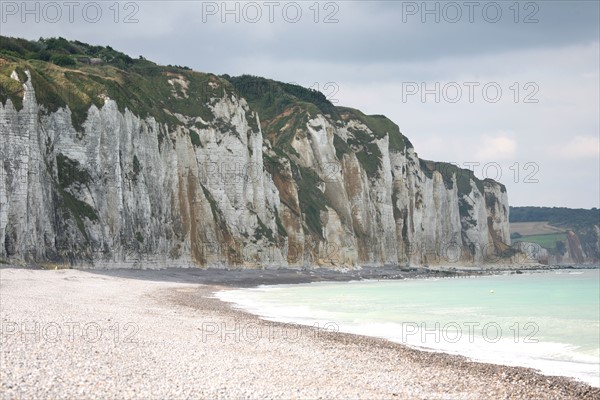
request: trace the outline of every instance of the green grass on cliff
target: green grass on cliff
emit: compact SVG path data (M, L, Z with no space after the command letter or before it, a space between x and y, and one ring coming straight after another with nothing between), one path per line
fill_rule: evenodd
M464 195L468 195L472 190L470 181L473 181L481 194L484 194L484 181L477 178L470 170L461 168L453 164L444 162L436 162L427 160L419 159L421 169L425 173L427 177L432 178L434 172L439 172L443 179L445 185L447 189L452 189L454 185L453 181L453 177L456 177L456 181L458 193Z
M383 138L386 134L389 135L389 147L391 151L398 152L404 152L406 148L413 148L412 144L400 131L399 127L392 121L382 115L366 115L360 111L352 108L344 107L338 107L343 118L346 119L356 119L360 121L369 128L377 139Z
M477 223L469 214L473 209L472 201L470 195L472 191L471 181L473 181L481 194L484 195L484 181L479 179L469 170L460 168L454 164L442 162L436 162L427 160L419 159L421 169L428 178L432 179L434 171L441 174L445 187L450 190L454 188L454 177L456 180L457 189L459 196L459 213L465 223L474 227Z
M346 154L350 154L352 151L351 147L342 139L337 135L334 135L334 139L333 142L336 153L336 157L341 161L344 155Z
M319 188L320 180L316 173L310 169L292 164L294 179L298 186L298 195L301 210L305 217L305 222L309 232L324 240L323 231L323 226L321 220L321 211L327 211L327 201L323 193Z
M347 128L352 136L348 139L347 144L353 148L359 161L369 176L376 176L380 169L383 156L375 141L383 138L387 135L389 139L389 151L404 153L407 147L411 149L412 145L408 139L400 132L399 127L386 117L381 115L366 115L360 111L355 109L344 107L339 107L341 117L343 122L348 122L353 120L361 122L368 130L351 127ZM344 149L339 143L336 147L336 152L343 153Z
M232 77L225 75L224 77L229 80L238 94L243 97L251 104L253 109L259 113L261 119L270 120L283 113L289 108L295 105L300 105L310 113L313 117L320 113L334 117L338 117L338 112L335 106L329 102L324 94L315 90L305 88L298 85L279 82L260 77L248 75L244 75L237 77Z
M232 88L228 81L211 74L200 73L179 67L159 66L142 58L134 59L109 47L92 46L78 42L70 42L60 38L30 42L19 39L0 37L0 99L4 105L9 97L17 109L21 109L22 86L10 77L11 71L30 71L38 102L51 113L67 105L72 113L73 124L77 130L82 131L82 125L87 117L87 111L92 104L102 108L104 104L104 97L108 97L116 101L121 112L126 109L141 117L154 117L157 121L171 125L182 125L173 114L177 113L191 117L199 117L208 123L214 118L209 106L211 99L222 97L225 92L231 92ZM58 65L52 62L52 57L57 55L71 58L74 62ZM100 60L98 65L90 64L92 58Z
M77 227L85 239L89 241L84 224L84 218L96 222L99 218L94 208L87 203L78 199L72 194L72 190L78 190L90 183L91 177L87 171L75 160L72 160L62 154L58 154L56 158L57 181L53 181L58 198L58 205L63 211L62 215L66 218L73 218Z
M7 100L10 99L17 110L23 109L23 100L24 90L22 84L11 78L12 71L16 71L21 79L25 81L27 78L23 70L19 65L0 61L0 102L4 105L6 105Z

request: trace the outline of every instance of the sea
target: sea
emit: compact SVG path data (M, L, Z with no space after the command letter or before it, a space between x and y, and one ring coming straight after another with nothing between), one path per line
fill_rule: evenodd
M473 360L497 364L535 368L544 374L572 377L600 388L600 269L535 271L520 274L508 273L487 276L346 282L324 282L305 284L262 286L255 288L228 290L216 294L222 300L233 303L235 307L256 314L266 320L315 326L324 329L383 338L422 350L464 355Z

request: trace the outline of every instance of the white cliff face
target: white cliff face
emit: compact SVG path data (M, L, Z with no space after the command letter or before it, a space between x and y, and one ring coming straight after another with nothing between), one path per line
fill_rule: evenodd
M90 107L82 132L74 129L68 108L48 113L37 101L30 78L24 85L23 109L17 111L9 100L0 109L0 259L66 263L88 267L244 266L249 268L279 266L346 266L396 264L440 264L483 262L482 246L509 244L507 193L496 182L485 181L482 188L470 180L469 204L464 207L465 194L458 191L457 177L424 171L412 146L401 150L392 147L389 136L373 137L366 157L357 153L365 147L356 143L341 153L335 142L351 143L358 130L372 136L370 129L354 119L341 124L320 113L308 120L291 142L295 167L273 147L260 128L260 118L242 98L227 94L211 103L213 121L193 120L177 114L181 127L162 125L151 117L141 118L128 111L120 112L116 102L107 98L102 108ZM276 160L275 169L264 160Z

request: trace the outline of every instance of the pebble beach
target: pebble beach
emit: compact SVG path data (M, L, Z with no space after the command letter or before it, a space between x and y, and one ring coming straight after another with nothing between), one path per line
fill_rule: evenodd
M208 398L213 399L263 398L308 399L328 398L417 399L600 399L600 389L567 378L544 376L530 369L472 362L464 357L416 350L384 340L314 328L268 322L235 309L213 297L216 291L262 283L266 276L261 271L214 273L181 270L123 271L47 270L4 267L0 269L0 313L2 324L0 355L0 399L164 399Z

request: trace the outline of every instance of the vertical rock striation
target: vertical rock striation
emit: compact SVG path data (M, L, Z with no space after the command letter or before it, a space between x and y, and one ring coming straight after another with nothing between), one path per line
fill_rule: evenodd
M37 98L40 90L28 69L24 74L11 74L23 87L21 104L8 97L0 107L0 259L36 262L61 262L91 267L240 266L246 267L287 266L307 267L318 265L341 267L360 265L482 263L490 252L505 250L510 242L506 188L491 180L482 181L453 165L422 160L395 124L382 116L366 116L359 111L325 104L322 95L295 86L292 94L288 86L269 81L276 89L269 93L251 93L236 80L210 76L210 97L197 103L205 109L201 114L166 105L162 108L169 121L153 113L141 114L104 91L89 105L79 127L69 103L53 109ZM193 99L193 81L185 74L162 73L157 76L173 87L168 99ZM277 108L264 106L280 99L286 100Z

